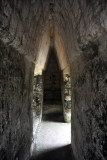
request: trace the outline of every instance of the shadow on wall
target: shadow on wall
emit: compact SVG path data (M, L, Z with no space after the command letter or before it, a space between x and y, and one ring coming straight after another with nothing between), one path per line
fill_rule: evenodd
M36 159L36 160L63 160L67 159L68 160L72 160L70 159L74 160L73 154L71 150L71 145L66 145L68 146L61 147L50 151L46 151L48 152L41 154L43 155L39 155ZM35 160L35 158L32 157L31 160Z

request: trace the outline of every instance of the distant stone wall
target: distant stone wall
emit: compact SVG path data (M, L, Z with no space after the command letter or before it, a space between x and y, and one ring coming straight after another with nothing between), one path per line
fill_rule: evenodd
M71 83L70 72L69 74L65 74L62 81L62 93L63 105L63 109L64 121L67 122L71 122Z
M66 75L70 77L69 78L65 77L67 78L64 82L64 118L66 122L70 122L71 120L71 80L70 75Z
M32 91L32 75L33 67L32 63L27 60L21 55L17 52L15 51L11 48L6 48L1 42L0 45L0 160L29 160L30 154L30 150L32 131L32 116L31 111Z

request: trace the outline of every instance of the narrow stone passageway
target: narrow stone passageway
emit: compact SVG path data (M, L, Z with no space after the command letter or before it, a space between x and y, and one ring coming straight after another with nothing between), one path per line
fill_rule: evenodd
M32 158L33 159L37 158L38 160L41 159L50 159L49 156L51 156L51 159L57 160L56 159L62 160L66 158L70 159L71 157L70 147L71 141L71 124L69 123L64 123L63 120L62 114L58 113L50 113L45 115L42 122L41 123L38 133L36 142L34 146ZM51 116L51 120L50 118Z
M67 160L71 159L71 122L71 93L70 70L68 66L67 65L66 69L62 72L57 58L57 54L55 48L51 46L49 50L49 53L45 68L42 74L40 75L34 75L33 98L33 140L31 150L32 159L37 160L43 159L56 160L60 159L64 160L67 159Z
M107 160L107 0L0 0L0 160L72 160Z

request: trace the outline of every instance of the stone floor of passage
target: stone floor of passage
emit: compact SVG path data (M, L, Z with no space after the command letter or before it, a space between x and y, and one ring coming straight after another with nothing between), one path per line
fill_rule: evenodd
M50 113L50 114L45 115L45 118L44 116L40 126L37 137L36 142L34 145L32 156L32 160L54 160L71 160L71 123L64 123L63 119L61 114L54 113Z

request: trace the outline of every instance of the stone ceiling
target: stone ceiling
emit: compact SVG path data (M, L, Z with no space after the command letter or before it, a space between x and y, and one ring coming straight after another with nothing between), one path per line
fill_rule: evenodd
M49 47L51 44L51 39L53 39L53 43L57 51L57 56L62 70L72 62L74 58L79 56L82 51L81 49L91 41L92 42L98 44L107 36L106 31L107 33L107 4L106 0L80 0L82 1L76 0L29 0L0 0L0 39L8 46L12 46L22 54L26 56L27 58L36 64L36 69L40 68L43 69L47 58Z

